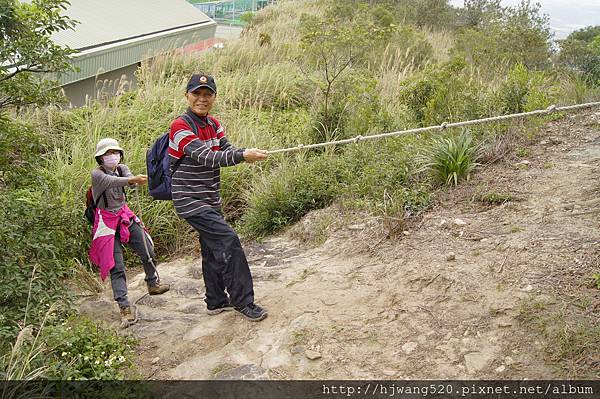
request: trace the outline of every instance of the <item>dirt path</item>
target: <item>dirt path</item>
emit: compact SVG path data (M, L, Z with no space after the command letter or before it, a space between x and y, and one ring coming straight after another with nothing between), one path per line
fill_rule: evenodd
M261 378L278 379L408 379L558 378L570 375L600 377L600 366L589 371L590 360L582 359L590 374L576 374L577 367L559 367L548 354L548 337L536 335L518 319L531 308L540 310L527 313L540 316L553 307L564 310L573 305L582 317L599 321L600 291L589 284L592 274L599 273L598 250L600 243L599 222L600 112L575 115L545 125L533 141L525 143L519 151L529 163L516 159L486 167L468 183L442 194L420 222L397 237L386 239L379 219L354 220L330 234L325 244L310 248L290 237L311 228L311 221L335 212L334 208L310 215L287 233L247 247L259 303L269 310L269 317L261 323L250 323L232 312L214 316L206 316L199 259L184 259L160 265L162 280L173 285L171 292L159 297L147 297L139 303L140 322L124 332L140 337L139 368L147 379ZM83 302L81 310L117 326L108 285L103 298ZM130 284L130 298L135 299L144 294L143 277L139 274Z

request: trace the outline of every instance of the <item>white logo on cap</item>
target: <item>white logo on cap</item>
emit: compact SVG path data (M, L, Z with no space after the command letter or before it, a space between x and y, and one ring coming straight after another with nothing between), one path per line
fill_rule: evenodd
M202 76L199 78L200 82L205 83L207 82L207 78L206 76Z

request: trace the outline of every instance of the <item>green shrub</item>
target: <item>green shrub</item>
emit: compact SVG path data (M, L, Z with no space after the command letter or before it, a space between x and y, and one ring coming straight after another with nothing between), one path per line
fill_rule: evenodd
M460 135L452 137L439 137L434 139L430 145L426 147L423 156L423 170L429 171L431 175L436 182L448 185L456 185L463 179L469 180L471 172L479 165L477 161L479 157L479 146L475 144L470 133L465 130Z
M344 185L344 195L352 196L382 200L384 191L389 191L401 186L407 185L411 168L410 157L400 138L385 139L346 147L344 154L340 158L343 163L341 169L343 173L342 178Z
M571 33L565 40L559 41L560 49L557 59L558 63L573 71L580 73L584 80L589 84L596 85L600 84L600 26L592 26Z
M369 61L367 65L371 71L380 71L393 70L397 72L402 67L418 68L424 66L433 59L433 48L423 31L419 31L408 25L400 25L393 33L388 41L382 41L368 53Z
M249 195L248 202L248 210L242 218L242 231L246 234L251 236L260 237L273 232L298 220L309 211L326 207L336 198L340 190L337 177L338 166L335 157L329 156L307 158L305 162L294 162L283 165L269 176L265 176Z
M450 28L457 25L457 14L453 7L445 0L414 0L412 1L407 1L387 2L388 6L393 10L393 13L398 21L404 21L422 28L439 29Z
M424 182L412 179L415 171L412 146L418 141L414 136L405 136L348 146L340 158L341 165L339 174L343 188L341 198L348 204L354 203L361 207L365 206L383 215L411 215L425 208L430 203L429 189Z
M249 11L244 13L240 16L240 21L245 25L251 25L254 19L255 15L255 13Z
M377 81L364 79L364 75L368 74L368 70L348 70L344 76L339 79L335 88L330 93L329 102L319 102L313 109L310 134L310 143L318 143L327 141L344 139L373 132L379 132L391 126L389 115L381 112L381 103L377 90Z
M578 104L595 101L600 97L600 87L591 86L587 83L586 78L577 72L570 71L570 72L559 73L557 79L557 86L559 87L558 91L562 102L569 104Z
M506 79L499 88L497 94L500 111L505 114L518 113L541 109L548 107L556 98L557 91L544 72L530 71L522 64L517 64L510 70Z
M476 80L463 75L450 75L445 79L443 84L436 90L427 103L424 114L424 126L438 125L444 122L455 122L482 118L488 116L489 112L487 105L487 91L485 87Z
M38 134L28 125L10 120L1 115L0 117L0 189L3 185L11 187L25 187L32 184L43 183L39 174L35 172L35 167L39 164L45 150L46 142L43 136Z
M132 362L134 356L133 345L137 344L134 338L120 336L114 331L96 324L85 318L67 320L55 319L51 325L44 324L40 329L32 329L30 325L22 329L9 355L0 358L0 370L6 370L6 374L0 376L9 383L3 391L4 397L58 397L113 398L148 397L149 392L143 384L126 384L119 380L139 378ZM80 381L104 380L103 384L85 383ZM105 383L112 380L112 384Z
M407 79L404 87L400 93L400 98L414 114L420 125L425 126L441 123L445 121L456 121L480 118L489 113L486 98L486 89L478 80L473 77L464 60L455 58L439 67L431 66Z
M381 104L377 90L377 82L374 80L364 80L360 77L362 73L347 76L353 83L344 85L344 89L347 94L345 102L345 106L347 109L342 133L337 137L342 138L348 138L371 133L380 133L391 128L392 124L390 120L390 116L384 113L381 108Z
M406 80L406 81L400 93L400 99L414 115L417 122L422 126L425 119L427 104L441 85L441 83L436 72L431 69L429 69Z
M307 144L311 142L310 132L314 122L307 110L301 109L292 110L252 111L247 110L226 112L221 120L225 126L235 145L239 147L252 147L272 150L280 148L294 147L300 144ZM247 195L261 175L270 173L271 169L276 168L279 162L279 158L271 157L266 161L251 165L243 164L233 167L221 169L221 194L223 202L223 209L229 220L236 221L247 209Z
M69 306L71 295L64 282L66 278L73 276L78 267L74 259L84 257L86 248L79 233L83 222L80 210L67 207L55 193L41 189L35 191L28 189L22 189L0 193L0 234L2 241L0 248L0 305L0 341L2 345L1 352L7 349L6 345L14 339L24 318L29 325L37 326L45 316L51 304L55 304L55 309L58 314L65 314Z
M87 319L78 319L47 328L44 333L44 339L47 349L44 354L44 363L49 367L46 373L48 378L64 380L119 380L124 378L126 372L132 368L131 360L134 354L133 348L136 342L133 338L127 336L121 337L115 331L99 326Z
M520 64L519 64L510 71L506 81L504 83L499 90L498 95L502 112L507 114L524 112L528 94L529 94L529 74L527 68Z

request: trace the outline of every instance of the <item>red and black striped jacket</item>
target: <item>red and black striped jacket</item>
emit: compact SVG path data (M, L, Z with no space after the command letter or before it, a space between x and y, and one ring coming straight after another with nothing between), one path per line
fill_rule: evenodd
M174 171L172 178L172 193L174 206L179 216L185 218L196 214L206 207L220 208L222 202L220 195L220 167L232 166L244 161L243 153L245 149L237 149L226 139L223 128L217 119L209 115L205 117L196 116L189 108L186 113L196 124L198 135L194 134L191 128L183 118L179 117L172 122L169 137L169 155L171 166Z

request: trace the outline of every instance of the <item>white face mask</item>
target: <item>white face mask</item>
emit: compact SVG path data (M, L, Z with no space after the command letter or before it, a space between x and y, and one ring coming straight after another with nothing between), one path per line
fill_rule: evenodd
M110 155L106 155L102 156L102 161L104 166L111 169L115 168L119 163L120 159L120 154L112 154Z

